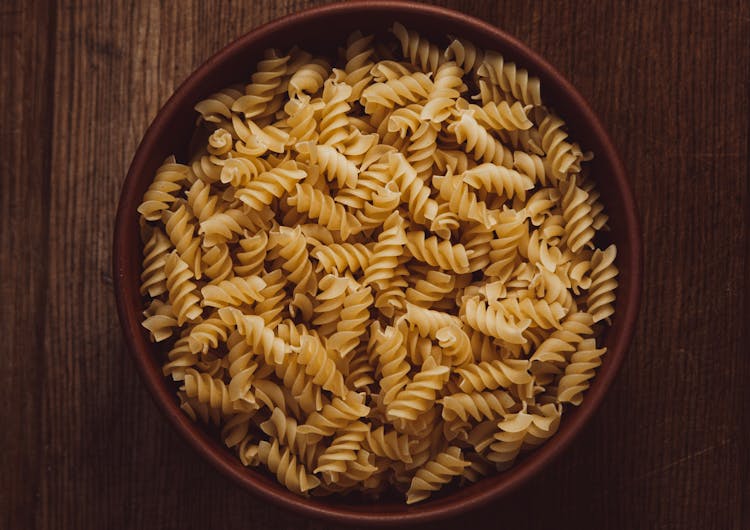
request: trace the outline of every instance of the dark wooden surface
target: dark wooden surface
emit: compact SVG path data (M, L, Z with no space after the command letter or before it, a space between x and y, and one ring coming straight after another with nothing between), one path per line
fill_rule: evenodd
M261 503L216 474L167 426L145 391L124 348L115 311L110 267L113 220L120 187L138 141L161 104L189 73L227 42L266 21L320 2L78 0L74 1L14 0L0 4L0 230L0 352L0 529L92 528L332 528ZM641 212L645 245L644 301L634 343L608 398L575 445L542 475L511 497L456 521L444 521L429 528L702 528L750 528L749 429L748 298L750 6L744 1L445 1L439 3L491 21L523 40L555 64L590 101L608 127L630 173Z

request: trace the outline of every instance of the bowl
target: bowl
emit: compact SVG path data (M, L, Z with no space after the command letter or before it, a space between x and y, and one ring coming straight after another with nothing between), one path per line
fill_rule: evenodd
M597 409L623 360L633 332L639 304L641 275L641 239L635 204L620 158L602 125L584 98L548 63L515 38L485 22L444 8L398 1L348 2L303 11L261 26L228 45L190 75L158 113L140 143L124 183L116 217L113 262L117 307L128 348L144 381L159 408L184 439L220 472L258 497L302 515L346 523L404 526L456 515L488 503L519 487L543 469L571 443ZM409 506L394 502L355 501L350 497L304 498L291 493L264 472L244 467L236 456L202 426L189 419L178 407L174 383L162 375L157 346L151 343L141 325L143 302L139 292L142 247L139 237L137 207L158 166L170 153L185 160L196 116L193 106L206 96L231 84L246 80L267 47L289 48L296 43L318 53L335 49L352 30L383 31L395 21L436 40L448 34L466 38L485 49L496 50L540 78L544 99L566 120L571 134L583 147L596 153L591 168L610 220L611 231L605 236L618 246L619 287L615 315L603 341L609 350L580 407L566 411L557 434L542 446L520 458L512 468L423 503Z

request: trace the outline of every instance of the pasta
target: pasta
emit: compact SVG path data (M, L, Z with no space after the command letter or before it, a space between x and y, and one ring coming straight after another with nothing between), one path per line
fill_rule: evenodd
M245 466L262 466L286 488L303 496L359 491L376 498L392 485L410 504L422 501L450 483L467 484L512 465L519 454L553 437L567 408L581 404L606 353L599 337L616 312L617 247L606 244L607 215L586 163L591 158L569 135L563 119L543 102L539 79L502 56L455 37L433 42L396 22L387 41L355 30L336 56L318 56L300 49L266 51L247 85L227 87L196 104L199 144L185 161L168 157L156 171L139 207L143 248L140 294L144 297L143 325L151 340L164 346L162 373L174 381L180 408L193 420L212 424Z

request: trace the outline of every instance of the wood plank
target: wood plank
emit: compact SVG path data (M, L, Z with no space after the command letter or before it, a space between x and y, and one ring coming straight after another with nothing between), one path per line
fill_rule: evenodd
M49 45L54 23L54 13L45 0L13 3L0 7L0 111L6 125L0 129L0 295L3 302L0 330L3 367L0 371L0 400L3 404L0 425L0 528L33 528L41 478L38 466L39 455L43 449L40 445L40 382L44 376L43 360L46 350L43 333L47 293L46 263L50 252L48 243L50 162L48 155L52 138L49 122L52 106L52 84L54 50Z

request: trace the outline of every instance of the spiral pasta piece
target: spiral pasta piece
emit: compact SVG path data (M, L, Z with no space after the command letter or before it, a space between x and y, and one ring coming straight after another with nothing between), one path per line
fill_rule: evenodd
M357 391L371 391L371 387L375 382L375 368L370 363L367 355L363 353L364 348L361 344L360 347L351 355L348 363L343 371L345 379L344 380L347 388L351 388Z
M533 124L527 115L524 105L519 101L510 104L504 100L499 102L491 101L480 107L470 107L475 111L477 120L481 125L489 129L510 131L527 130L531 128Z
M424 413L434 406L437 394L446 383L450 374L450 367L439 365L430 357L423 363L422 368L406 386L396 396L387 409L386 416L390 419L401 418L405 420L414 421L419 415Z
M373 248L369 262L364 272L364 285L373 284L383 286L387 285L388 281L393 277L400 258L403 254L406 241L406 234L403 227L403 219L397 212L393 212L384 223L382 232L378 237L378 241Z
M367 268L373 257L373 249L361 243L345 243L341 244L334 244L323 246L317 246L310 251L310 255L314 258L318 260L318 270L322 270L328 273L342 274L348 270L354 273Z
M228 245L223 244L212 247L204 253L201 259L202 271L202 275L209 279L211 283L217 283L234 276L233 268L233 264Z
M435 270L429 270L424 277L417 280L413 287L407 289L405 295L407 300L416 305L427 308L445 298L445 296L452 292L455 286L455 279L453 275Z
M365 434L364 446L374 454L381 457L387 458L393 461L399 461L408 464L413 462L411 451L411 445L410 437L404 434L400 434L394 430L387 431L384 425L372 430L368 430Z
M482 225L476 224L467 229L462 232L459 242L463 245L469 258L469 273L484 270L486 276L492 276L489 274L491 259L490 254L492 241L495 239L495 235L492 231L488 230ZM495 230L499 229L503 216L502 211L498 217L498 225L496 225Z
M263 319L267 327L275 328L282 319L283 306L280 302L286 298L284 288L288 284L282 270L278 269L260 276L267 285L260 293L265 299L255 305L255 313Z
M485 54L483 61L477 70L478 75L485 78L502 90L506 95L521 102L525 105L541 106L540 82L538 78L529 75L527 70L520 68L514 63L505 61L501 54L493 52Z
M352 97L352 87L344 83L336 83L331 80L325 81L322 99L323 105L321 112L322 116L318 125L319 129L319 135L318 139L320 143L331 146L336 145L345 140L348 135L347 127L348 123L347 113L351 108L347 101Z
M402 201L408 205L409 211L413 220L423 224L428 220L434 219L438 209L438 205L436 201L430 197L430 190L418 176L414 169L401 153L395 153L390 156L389 164L391 173L402 195Z
M424 337L435 337L435 334L442 328L453 326L461 327L462 323L461 319L453 315L440 311L429 310L411 303L407 301L405 314L403 316L410 326L418 330L419 336Z
M448 326L438 330L435 335L439 345L450 360L452 366L461 366L466 365L473 361L473 355L470 340L466 333L459 326Z
M596 348L595 339L585 339L579 343L578 349L571 355L569 364L565 367L565 371L557 384L557 403L568 403L579 406L583 399L583 394L590 385L590 380L595 376L595 371L601 364L601 358L606 352L606 348Z
M330 66L326 60L319 58L309 63L302 66L293 73L290 78L288 84L288 93L290 98L299 97L305 94L314 94L323 87L323 83L327 77Z
M532 377L529 371L529 361L521 359L513 359L501 360L497 359L492 361L486 361L466 367L457 368L456 372L461 377L458 384L461 391L468 393L501 388L508 388L514 385L523 385L532 381Z
M239 413L228 419L222 428L221 432L221 436L226 446L230 448L239 446L248 436L250 429L250 421L254 414L254 411L250 413Z
M518 197L522 200L525 200L527 191L534 188L534 184L531 178L513 169L498 165L489 163L484 163L468 170L461 174L462 181L473 188L496 193L508 198Z
M329 181L336 180L339 187L346 187L353 188L357 185L358 179L358 170L355 164L348 159L334 148L327 145L315 145L308 142L301 142L296 145L296 149L301 153L309 156L310 162L319 166Z
M321 410L323 403L323 398L320 386L314 383L311 376L308 375L303 364L299 362L299 356L295 355L289 355L287 361L282 364L275 364L274 369L277 378L281 380L284 389L287 390L298 406L305 414L311 414L312 412Z
M242 91L234 87L229 87L213 94L196 104L194 108L201 116L204 121L223 125L230 122L232 114L231 108L235 101L243 95Z
M259 426L261 431L271 438L277 440L280 445L286 447L304 463L307 468L313 468L313 457L315 456L314 445L309 443L307 436L298 432L298 423L293 417L289 417L280 407L273 408L269 419L263 422Z
M268 239L267 231L260 231L253 236L248 236L241 239L238 242L240 249L236 254L237 263L233 265L233 270L236 276L250 277L260 275L264 269L264 261L267 253Z
M262 407L272 410L279 407L286 415L299 419L301 416L301 407L288 388L268 378L256 378L253 382L253 395L257 403Z
M534 230L524 242L523 240L519 246L519 253L527 258L529 262L535 265L539 265L549 271L554 273L562 258L562 253L558 247L553 245L542 237L540 230Z
M326 484L335 492L338 488L351 489L355 487L359 484L368 484L371 480L379 478L376 473L378 469L374 464L374 455L363 449L357 452L356 460L348 462L346 471L338 476L334 484ZM382 480L382 471L380 476Z
M316 296L316 304L313 310L315 317L312 322L316 327L319 334L324 337L330 335L336 331L336 325L339 320L341 310L352 282L349 278L340 277L330 274L326 274L320 281L318 285L320 290Z
M289 56L279 57L274 51L267 52L263 60L258 63L257 70L251 77L251 83L245 86L245 94L237 98L232 104L231 108L232 112L242 113L248 119L269 114L272 109L271 105L277 92L282 91L282 80L286 73Z
M459 174L476 165L473 159L464 151L457 148L459 146L453 146L449 149L437 147L434 154L434 163L438 170L445 172L450 171L454 174Z
M539 132L541 136L542 146L545 152L554 176L559 180L565 180L569 172L579 170L579 157L574 146L566 141L567 135L562 129L564 122L559 118L550 114L539 124Z
M471 221L480 223L488 230L495 226L500 212L489 209L486 203L478 199L476 195L462 179L460 176L453 176L449 174L445 176L439 176L433 177L433 182L438 186L440 197L444 200L446 200L450 210L456 214L458 219L465 221Z
M618 270L614 264L614 260L616 256L616 247L611 245L603 251L598 249L594 251L591 260L591 284L586 301L587 310L593 317L595 323L608 318L614 313L613 303L615 299L614 292L618 285L616 278Z
M576 345L582 341L585 336L593 335L593 318L589 313L579 312L567 316L561 325L561 329L557 330L550 335L540 344L539 344L530 359L533 362L550 363L565 363L571 352L576 351Z
M164 268L170 250L172 246L170 241L161 229L154 229L148 239L145 243L143 252L144 256L142 265L143 269L140 276L141 281L140 292L142 296L147 293L152 297L156 297L166 292L166 275Z
M539 155L534 153L528 153L521 151L513 151L513 169L530 178L535 184L539 183L543 186L547 186L547 176L550 174L549 163Z
M407 352L404 343L404 337L397 327L387 326L383 330L378 323L373 323L369 351L377 357L377 371L380 375L379 385L380 389L380 400L386 407L390 404L409 381L407 375L410 370L410 366L406 361Z
M334 396L344 397L346 393L346 386L344 383L343 375L338 370L335 363L329 356L323 344L320 340L309 335L302 336L297 359L300 364L304 366L305 372L312 377L313 383L320 386L325 390L332 392Z
M199 356L191 351L189 344L189 340L187 336L183 336L176 340L173 346L167 353L168 362L162 366L162 373L166 376L171 377L173 381L183 381L186 369L196 366L199 360Z
M228 352L226 358L228 365L227 371L230 379L228 386L229 394L232 400L241 400L255 405L257 402L251 388L257 378L262 377L268 369L267 368L259 370L259 359L240 333L236 330L231 330L220 318L212 325L218 329L221 325L227 330L226 345ZM199 342L196 346L200 348L203 345Z
M169 208L177 199L175 193L181 189L188 180L189 167L175 162L174 157L169 157L157 170L152 183L144 194L142 201L137 210L146 221L155 221L161 218L163 212Z
M314 274L307 250L305 238L299 227L293 229L282 225L277 232L271 232L269 244L273 245L281 258L283 258L282 268L289 273L288 280L295 284L295 292L308 293L314 293L317 287Z
M275 474L279 482L283 484L289 490L302 494L317 487L320 483L319 479L308 472L302 464L298 462L297 457L291 453L290 448L284 448L283 452L277 439L270 443L262 440L258 445L258 458L271 472Z
M388 165L381 161L371 162L368 160L363 161L359 175L355 186L340 188L335 197L336 201L349 207L358 210L357 214L361 214L367 203L373 201L376 194L389 184L391 180ZM385 153L393 152L389 150Z
M593 181L585 179L581 179L580 186L588 195L587 202L591 208L589 214L593 219L592 227L596 230L604 229L608 220L608 216L603 212L604 208L603 204L599 201L600 193L595 189L595 185Z
M424 232L410 232L406 234L406 246L414 258L434 266L460 274L469 272L469 259L465 247L461 244L452 245L450 241L441 241L435 236L426 239Z
M237 412L236 402L231 400L227 387L220 379L216 379L207 374L198 372L192 368L185 369L184 385L183 389L188 397L194 398L210 407L219 411L225 416L230 416Z
M456 139L459 143L464 144L467 151L472 153L474 160L486 162L504 166L508 168L512 168L513 162L513 155L509 148L508 148L495 139L485 128L480 125L470 111L462 112L458 120L452 122L448 127L448 131L455 135Z
M414 31L409 30L396 21L391 27L391 31L397 38L401 46L402 53L405 58L409 59L411 63L425 71L436 71L445 59L439 48Z
M542 188L534 193L528 200L525 206L524 210L531 223L535 226L540 226L551 213L550 213L558 204L561 198L560 192L553 188Z
M341 232L341 236L345 239L354 233L358 233L362 227L360 221L345 209L343 205L336 203L333 198L307 184L297 184L295 193L288 197L287 203L298 211L306 214L312 219L316 219L330 230L337 230Z
M143 313L145 318L141 325L149 331L151 339L155 342L160 342L167 339L173 335L173 328L178 327L178 321L171 305L166 304L159 300L154 300L150 305Z
M203 247L210 247L237 240L239 235L242 234L245 228L237 221L236 217L224 212L218 212L213 215L204 221L200 223L199 233L203 238Z
M512 463L522 448L540 445L555 433L559 425L561 410L552 404L538 406L538 411L527 412L523 411L516 414L511 414L498 424L499 431L493 436L496 440L490 447L488 458L502 468L506 467Z
M254 210L261 211L272 202L274 198L281 198L283 194L291 192L297 182L306 176L304 170L299 169L295 161L286 161L271 169L262 173L245 187L239 188L235 193L235 197Z
M298 431L301 433L309 435L316 435L320 437L330 436L350 423L366 416L369 412L370 408L364 404L363 395L350 391L347 395L342 398L335 396L331 403L324 406L322 411L312 413L304 424L300 425Z
M530 298L516 299L518 298L507 298L500 301L497 305L509 318L518 321L530 320L532 325L540 328L549 329L553 328L558 329L562 328L560 321L568 312L557 302L548 303L546 300L533 300Z
M307 242L308 246L312 246L315 247L323 245L333 245L337 238L335 238L333 233L325 227L318 224L306 223L299 226Z
M312 102L309 97L303 97L299 99L292 99L284 105L284 111L288 116L285 121L288 128L290 142L317 141L319 136L318 131L318 121L315 113L323 107L322 102Z
M439 402L442 406L442 418L447 421L453 421L457 418L465 422L471 418L476 421L492 420L506 415L508 410L515 406L516 402L510 394L503 390L495 390L491 391L466 393L457 393L445 396Z
M440 129L439 125L430 123L422 123L414 133L409 138L410 142L406 147L406 160L413 168L420 179L425 180L431 176L434 163L434 159L437 148L438 138Z
M208 183L219 182L224 161L220 158L215 156L205 154L197 155L190 165L191 173L194 177L190 179L192 181L196 179Z
M434 90L434 85L429 76L421 72L415 72L385 82L372 84L363 91L359 101L364 105L366 114L371 114L379 107L391 109L397 106L402 106L408 103L414 103L427 98L429 93Z
M388 133L397 133L400 138L406 138L411 132L412 136L424 123L421 117L424 105L416 104L410 104L403 107L398 108L389 113L387 119L381 124L381 128L385 126ZM384 135L386 131L380 131Z
M596 230L593 228L594 218L590 215L591 207L588 202L588 194L583 190L576 186L576 179L573 175L568 181L562 196L562 214L565 224L563 232L567 246L574 252L578 251L586 245L590 243L594 236Z
M217 129L209 136L207 148L209 154L217 156L225 155L232 150L234 141L231 132L221 127Z
M452 38L450 43L446 48L444 54L445 59L455 61L457 65L461 67L467 72L476 73L476 70L482 62L484 55L483 51L475 46L472 42L465 40L456 38Z
M198 179L192 185L186 194L187 203L192 213L197 220L199 224L201 224L216 213L219 197L211 193L212 189L211 184Z
M370 287L359 287L351 291L344 300L343 307L341 311L341 318L336 327L336 333L332 334L327 343L329 347L338 352L341 357L345 357L355 349L366 332L370 316L369 308L374 302Z
M364 165L365 162L369 162L373 152L381 149L381 145L378 142L380 138L376 132L366 134L357 129L352 129L339 148L344 156L348 158L353 164L359 168Z
M401 195L395 182L389 182L386 186L382 187L373 194L371 202L363 202L361 210L357 212L356 216L363 230L373 229L384 224L389 215L397 208L400 202Z
M464 73L463 69L454 62L447 62L442 64L437 68L434 79L434 89L429 94L426 102L420 113L420 118L434 123L441 123L448 119L451 115L457 99L466 88L463 82L462 77Z
M251 157L239 156L233 156L223 162L219 179L221 183L228 184L235 187L242 187L246 185L262 173L271 169L271 166L266 160L252 156Z
M481 301L476 297L471 297L465 300L463 318L469 326L485 334L502 340L512 344L523 344L527 341L523 336L523 332L531 323L531 319L527 318L517 321L513 319L508 319L503 311L493 307L489 307L486 303Z
M260 316L243 314L238 308L224 307L218 310L218 316L227 326L233 326L258 353L264 356L266 363L270 365L281 364L289 351L289 346L281 339L277 337L273 330L267 327L264 320Z
M336 482L339 475L347 472L348 463L357 461L357 454L362 448L366 435L369 430L368 426L359 421L355 421L347 426L334 438L329 446L319 457L314 473L321 473L327 482Z
M342 81L353 88L350 96L350 100L358 100L362 91L370 82L372 78L370 71L373 65L373 56L375 52L372 46L373 35L364 35L359 31L355 31L348 37L345 53L345 57L346 63L344 67L345 76Z
M194 326L190 331L188 335L188 340L189 348L192 353L207 353L211 348L214 349L218 348L220 341L226 341L228 336L228 328L220 318L212 317L204 320Z
M193 321L201 316L202 310L199 305L200 299L197 294L197 286L192 280L194 277L187 264L180 257L177 251L173 251L166 260L165 264L166 284L169 297L169 302L177 319L177 324L181 326L188 321Z
M266 286L265 282L258 276L246 277L248 278L236 277L222 281L214 285L207 285L201 289L202 299L202 305L220 308L228 306L239 306L243 304L250 304L254 302L259 302L265 300L261 293Z
M197 279L201 279L201 254L200 241L195 235L195 226L193 222L194 219L183 203L173 212L166 212L165 231L180 257L188 266Z
M460 448L456 446L451 446L436 456L435 459L428 462L421 468L416 473L410 484L407 494L407 504L412 504L428 498L432 492L437 491L441 486L450 482L455 477L462 475L465 468L471 464L462 458L462 453Z

